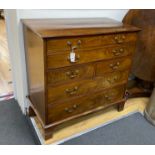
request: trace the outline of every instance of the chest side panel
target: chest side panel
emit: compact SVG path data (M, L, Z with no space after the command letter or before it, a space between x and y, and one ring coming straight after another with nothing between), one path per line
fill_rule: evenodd
M44 123L45 121L45 85L44 66L44 43L42 39L40 38L30 30L29 29L25 27L24 31L25 39L26 60L27 69L28 85L28 95L30 100L37 112L40 118Z

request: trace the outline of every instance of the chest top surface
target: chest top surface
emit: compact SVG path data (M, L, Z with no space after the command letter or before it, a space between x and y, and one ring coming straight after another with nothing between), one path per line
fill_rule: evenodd
M120 22L113 19L107 18L69 18L67 19L23 19L22 21L25 26L26 26L39 36L43 38L61 37L70 36L77 36L88 35L107 34L112 33L127 32L131 32L138 31L139 29L135 27L128 25L126 25Z

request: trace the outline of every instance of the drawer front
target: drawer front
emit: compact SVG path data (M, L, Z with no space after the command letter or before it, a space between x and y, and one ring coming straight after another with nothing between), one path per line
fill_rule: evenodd
M113 86L122 84L127 83L128 79L128 77L129 71L127 70L125 71L119 71L111 73L108 73L106 74L102 77L96 77L97 84L95 88L95 91L102 90L104 88L112 87Z
M98 77L102 76L100 77L105 76L103 75L107 72L111 72L123 70L129 70L129 69L131 65L131 61L132 63L131 57L125 57L121 58L108 61L104 61L98 62L96 64L96 75L94 75Z
M85 94L92 90L96 87L96 82L97 81L89 79L91 80L83 80L74 82L67 84L57 86L53 87L48 87L48 103L50 103L62 100L63 98L63 100L68 99L70 99L77 96Z
M118 58L122 56L126 56L131 54L132 53L133 53L135 46L133 45L129 46L111 46L102 48L87 50L88 51L83 51L77 50L75 56L75 62L71 62L69 58L69 52L58 54L53 54L48 56L47 58L47 62L48 68L57 68L67 66L71 66L77 64L81 64L85 63L98 61L102 60L106 60L114 58Z
M48 90L48 103L51 104L52 102L56 102L62 100L63 97L63 100L67 99L71 99L78 96L83 95L84 95L91 92L96 91L110 87L111 87L114 85L123 84L121 83L126 83L128 78L128 70L126 71L120 71L112 73L108 73L106 74L102 77L97 77L96 79L92 80L85 80L79 81L64 85L60 85L55 87L49 87Z
M55 53L53 52L58 52L67 51L71 49L71 47L76 47L78 49L85 49L93 47L97 47L105 45L118 44L120 44L130 42L135 42L136 40L136 33L119 33L121 34L116 34L106 35L98 36L80 37L69 38L51 39L47 40L47 48L48 54Z
M94 74L94 66L90 64L91 65L76 66L72 67L68 67L64 68L56 69L53 70L48 72L48 84L65 83L63 82L78 80L76 79L92 78Z
M100 108L105 107L115 102L117 102L124 98L125 87L124 86L125 85L121 86L110 89L100 92L92 94L87 96L72 100L68 101L66 101L52 105L48 105L48 119L49 123L50 123L63 120L70 117L77 117L75 116L81 114L86 113L90 113L92 109L93 110L100 107Z

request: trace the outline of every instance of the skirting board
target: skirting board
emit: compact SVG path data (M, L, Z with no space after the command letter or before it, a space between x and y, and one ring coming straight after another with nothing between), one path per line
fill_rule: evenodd
M36 118L31 118L31 121L34 128L37 134L41 144L53 144L51 145L59 144L68 140L76 137L106 125L115 121L121 119L130 115L134 113L139 112L142 114L144 114L144 110L149 100L149 98L134 98L127 100L127 102L125 103L125 107L123 111L119 112L117 110L115 107L111 107L105 110L76 120L73 120L69 125L65 126L65 124L59 127L57 131L56 130L52 138L45 141L43 137L39 126L38 121L36 123Z

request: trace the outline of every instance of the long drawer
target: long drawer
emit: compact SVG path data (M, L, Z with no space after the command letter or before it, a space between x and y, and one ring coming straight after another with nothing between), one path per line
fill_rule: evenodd
M90 110L94 110L97 108L101 107L105 107L115 102L117 102L123 99L125 88L125 86L123 85L118 87L117 87L105 90L106 91L103 91L91 94L87 96L81 97L80 98L67 101L64 101L61 103L54 104L48 105L48 119L49 123L52 122L60 121L73 116L74 117L76 117L76 115L85 113L86 112L88 113L92 111Z
M69 58L70 51L69 53L69 51L65 53L57 54L59 53L50 55L47 58L47 67L52 69L57 68L68 66L72 66L76 64L81 64L98 61L105 60L122 57L123 56L131 55L133 53L135 46L133 45L129 46L123 45L125 46L121 45L123 46L112 46L95 49L88 50L84 51L77 50L75 56L75 62L71 62Z
M124 71L121 71L110 73L105 74L103 77L97 77L93 80L94 79L90 79L82 80L78 81L67 84L55 86L49 86L48 89L48 103L51 104L58 101L62 100L62 97L64 101L65 100L71 99L78 96L87 94L88 93L93 92L110 87L111 87L114 85L116 85L126 83L128 75L128 70Z
M57 52L57 53L59 52L66 51L70 50L71 47L76 46L78 50L79 49L87 49L93 47L98 47L106 45L116 44L120 44L130 42L135 42L136 40L136 34L130 33L121 33L119 34L100 35L98 36L78 37L73 37L75 38L70 37L66 38L52 39L48 39L47 42L47 53L49 54Z

